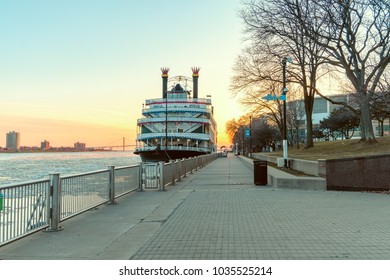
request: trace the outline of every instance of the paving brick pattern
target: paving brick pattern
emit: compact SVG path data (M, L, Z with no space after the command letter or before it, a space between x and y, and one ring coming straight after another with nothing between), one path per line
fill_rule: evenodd
M280 189L268 187L255 187L252 183L251 169L239 165L238 159L233 157L228 159L224 168L218 162L219 169L213 169L213 165L195 175L191 182L182 188L182 191L193 191L187 198L162 225L150 240L134 255L132 259L295 259L301 260L312 259L390 259L390 196L377 194ZM212 180L222 173L226 173L227 184L219 184ZM209 184L203 180L209 176Z

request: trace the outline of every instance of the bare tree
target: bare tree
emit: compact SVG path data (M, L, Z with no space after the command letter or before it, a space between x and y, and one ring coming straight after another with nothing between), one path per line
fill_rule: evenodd
M305 30L305 34L313 40L326 51L326 55L322 57L328 64L341 68L345 73L359 97L359 109L361 120L361 141L375 142L369 103L370 97L376 90L379 82L390 60L389 33L390 35L390 2L387 0L315 0L313 3L313 8L323 15L320 29L312 25L312 21L302 20L302 26Z
M316 19L320 17L312 6L312 1L278 0L260 1L262 0L250 0L244 2L244 9L242 9L240 15L245 24L245 31L248 36L248 40L252 41L252 49L257 52L258 58L251 63L244 61L240 61L246 67L238 67L236 73L233 84L233 89L237 90L245 88L257 82L260 84L265 81L277 81L281 83L281 75L282 71L281 60L287 56L292 56L294 63L288 67L288 82L299 84L302 88L305 104L307 131L307 137L306 146L309 147L313 146L312 124L312 114L317 81L321 72L320 68L325 54L323 53L322 46L317 45L314 32L311 37L306 35L307 31L302 24L303 21L311 23L311 27L315 30L320 29L321 22Z
M241 116L238 120L234 119L232 119L226 122L225 127L226 132L228 135L231 142L233 142L235 137L235 136L240 129L240 128L245 126L249 126L250 118L250 114L246 114L248 115Z
M282 90L282 86L279 77L274 78L276 71L273 63L269 63L271 59L267 59L264 52L258 51L257 47L243 49L242 54L237 57L235 64L233 68L234 74L232 78L230 88L234 95L240 94L241 98L240 101L249 112L255 118L267 117L268 121L277 125L282 134L282 103L279 99L275 102L270 102L262 98L266 95L270 94L276 97Z

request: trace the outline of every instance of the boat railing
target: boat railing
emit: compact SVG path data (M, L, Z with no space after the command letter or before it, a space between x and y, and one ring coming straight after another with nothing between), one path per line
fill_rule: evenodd
M143 115L153 113L165 113L168 109L168 113L173 112L180 112L187 113L185 112L200 113L207 113L211 114L212 112L211 108L202 108L182 107L169 107L167 108L163 106L159 107L148 108L142 109L142 113Z
M210 153L212 150L211 148L207 147L199 147L181 146L161 146L161 149L164 150L174 150L191 151L202 152L206 153ZM157 147L155 146L142 146L144 147L138 146L140 147L136 147L136 151L153 151L157 149Z
M181 122L196 123L200 123L209 124L213 121L210 120L210 118L204 117L173 117L169 116L167 120L165 117L153 118L141 118L137 119L137 124L141 124L158 123L163 123L167 121L170 122Z
M198 133L178 132L172 132L168 128L168 146L170 143L170 139L176 139L180 138L197 140L204 141L209 141L210 139L210 134L208 133ZM165 132L160 132L156 133L152 132L150 133L141 133L137 134L137 141L145 141L149 139L153 139L153 140L157 139L159 140L163 139L164 142L165 136L166 138ZM147 145L146 142L145 145Z
M205 104L210 105L211 103L211 99L209 98L169 98L168 96L168 100L167 100L164 98L150 99L146 99L145 101L145 105L160 104L164 104L167 102L166 101L169 103L167 104L174 103L178 103L201 104Z
M63 176L59 173L50 174L49 179L39 180L8 185L0 186L0 246L4 245L30 234L40 230L51 231L58 231L62 229L60 222L91 209L95 208L103 204L116 205L116 198L137 190L164 190L170 185L174 184L182 178L217 158L217 154L213 153L192 158L173 161L166 163L143 163L135 165L121 167L109 166L107 170L101 170L79 174Z

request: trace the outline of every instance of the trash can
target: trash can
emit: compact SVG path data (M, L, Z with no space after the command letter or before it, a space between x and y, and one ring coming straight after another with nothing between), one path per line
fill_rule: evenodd
M3 194L0 193L0 211L3 210Z
M255 160L253 161L254 171L254 184L257 185L267 185L267 161L259 160Z

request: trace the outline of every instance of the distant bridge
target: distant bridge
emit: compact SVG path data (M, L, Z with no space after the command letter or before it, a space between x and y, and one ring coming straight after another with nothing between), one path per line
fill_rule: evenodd
M106 145L102 146L96 146L92 147L88 146L88 149L104 150L121 149L124 151L126 150L130 151L135 150L133 149L137 146L134 144L126 144L126 140L130 141L131 142L135 140L131 140L125 137L123 137L118 139ZM228 147L224 146L220 146L219 145L218 150L228 149ZM119 141L123 142L121 143L123 144L118 144ZM128 148L130 149L125 149Z
M124 151L128 148L130 147L129 151L130 150L134 150L134 147L137 145L105 145L107 146L102 146L86 147L89 149L104 150L121 149Z
M91 146L86 147L89 149L104 150L121 149L125 152L126 148L131 148L127 150L135 150L133 149L137 146L134 144L126 144L126 140L131 141L133 141L125 137L123 137L118 139L106 145L100 146L96 146L90 147ZM122 144L118 144L118 140L122 142Z

